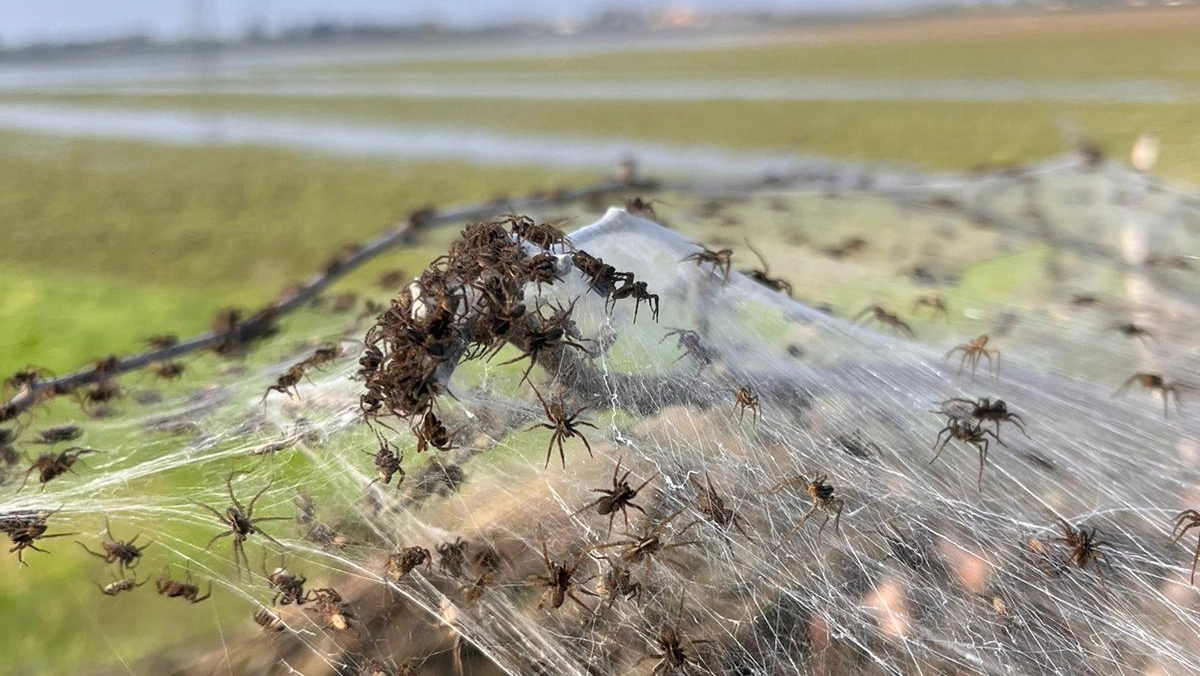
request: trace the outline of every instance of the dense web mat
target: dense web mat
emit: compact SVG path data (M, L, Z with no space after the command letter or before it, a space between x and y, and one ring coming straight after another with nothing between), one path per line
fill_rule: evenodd
M13 469L0 501L8 525L40 511L51 534L68 532L97 551L104 515L119 538L153 542L132 579L155 581L112 600L103 617L138 614L187 577L243 621L221 623L223 641L192 638L186 659L141 657L111 673L418 673L601 674L1200 673L1200 613L1190 577L1194 531L1172 543L1176 515L1200 504L1195 486L1200 427L1188 406L1198 361L1196 272L1189 267L1200 224L1195 200L1114 168L1089 170L1073 165L1020 176L960 177L937 184L663 197L662 216L616 209L570 235L570 246L633 276L658 299L609 298L568 247L544 242L557 282L520 287L526 316L570 317L534 369L514 345L454 353L433 372L430 400L389 416L364 398L364 340L375 314L352 323L310 315L241 364L197 361L201 374L154 395L148 380L126 382L127 398L105 417L83 422L90 454L39 492L37 471L18 493L23 467ZM261 521L244 538L244 558L225 536L229 491ZM745 233L807 305L740 272L754 261ZM440 301L418 283L398 290L392 311L419 318ZM558 444L545 424L557 405L588 424ZM737 249L730 275L701 256L696 241ZM69 411L39 415L14 443L33 453L37 435ZM330 342L342 351L287 382L288 369ZM457 323L473 322L486 305L473 290L452 313ZM986 285L972 280L1014 255L1028 262ZM944 288L952 320L913 300ZM609 496L622 479L637 491L623 512ZM30 581L51 557L25 549ZM839 314L816 308L822 295L840 290ZM208 612L181 595L175 618ZM954 349L985 333L987 354ZM38 539L59 558L73 543ZM119 631L98 621L85 631L115 638Z

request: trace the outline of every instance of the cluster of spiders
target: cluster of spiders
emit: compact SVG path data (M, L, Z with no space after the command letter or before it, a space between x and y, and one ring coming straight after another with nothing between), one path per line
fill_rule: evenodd
M507 344L521 351L504 365L528 360L521 380L527 380L533 367L560 358L568 349L591 354L572 317L577 299L567 304L542 303L527 297L528 286L556 285L573 265L582 275L590 289L604 297L608 311L620 299L634 299L635 318L643 301L657 320L659 299L629 273L618 271L584 251L575 249L565 234L555 226L523 216L512 215L466 226L457 240L381 313L367 332L358 374L366 391L360 396L360 407L368 423L390 415L405 419L417 440L418 453L430 447L443 451L453 449L455 436L434 411L435 398L444 393L447 378L462 360L493 358ZM578 418L584 407L568 408L561 395L548 400L534 388L548 421L540 426L553 431L546 465L556 442L565 467L564 438L579 437L591 449L578 428L592 425ZM381 438L380 451L375 455L377 478L387 484L401 469L402 456Z

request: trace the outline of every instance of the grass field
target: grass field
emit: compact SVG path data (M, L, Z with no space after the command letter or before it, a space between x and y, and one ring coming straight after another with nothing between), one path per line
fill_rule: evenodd
M0 230L0 277L4 282L0 302L7 324L0 337L0 372L9 373L29 362L69 371L87 359L132 349L143 336L166 331L190 334L205 329L216 310L233 305L256 307L270 300L288 284L312 275L343 245L374 237L418 206L474 203L502 194L519 194L535 187L588 178L525 167L481 167L433 163L404 166L388 163L318 158L285 151L250 148L161 148L138 144L81 140L61 141L4 134L0 143L16 152L0 153L0 211L8 225ZM436 249L418 246L397 253L357 274L340 288L369 289L385 268L418 269L436 254Z

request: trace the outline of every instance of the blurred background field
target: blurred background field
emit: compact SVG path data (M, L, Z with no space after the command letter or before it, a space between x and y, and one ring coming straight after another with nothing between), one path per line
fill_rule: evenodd
M737 175L803 158L881 166L936 176L1045 159L1090 144L1124 164L1139 134L1154 133L1162 146L1154 174L1170 184L1200 185L1200 8L1187 6L1058 10L1030 7L737 24L683 17L667 29L573 35L542 31L422 38L414 44L397 38L219 45L208 40L172 48L78 53L0 52L0 374L34 363L63 374L105 355L135 351L149 334L199 334L222 307L258 307L320 268L341 246L371 238L419 207L467 204L601 179L626 155L639 157L648 176ZM733 248L746 261L745 237L767 252L773 274L792 281L798 298L848 316L875 302L907 304L925 288L909 274L914 266L940 267L958 283L945 294L951 308L1002 300L1014 308L1059 302L1067 290L1028 270L1046 265L1047 248L1030 237L995 255L999 236L936 210L907 211L893 200L813 193L777 209L760 199L707 219L686 195L662 195L657 215L694 240ZM32 567L21 570L12 556L0 566L0 598L9 631L0 632L0 652L40 673L152 673L156 654L194 654L202 664L226 636L251 629L244 599L214 596L208 605L142 604L135 615L118 610L123 599L97 599L95 562L66 537L47 545L53 556L30 555ZM335 287L383 302L393 294L377 281L392 269L413 275L443 251L456 229L445 227L366 266ZM923 338L937 342L961 334L974 319L958 313L949 321L913 321ZM816 260L820 251L853 237L869 237L872 247L851 264ZM579 204L544 216L569 218L567 231L600 217L602 204ZM1124 280L1110 268L1089 269L1092 292L1120 294ZM202 358L177 391L222 368L216 359ZM331 309L309 309L293 321L318 328ZM954 243L925 251L912 242L950 232ZM298 348L282 339L260 360L263 365ZM48 421L81 418L76 408L55 404ZM180 540L205 540L209 529L171 531ZM147 480L141 489L162 494L170 487Z

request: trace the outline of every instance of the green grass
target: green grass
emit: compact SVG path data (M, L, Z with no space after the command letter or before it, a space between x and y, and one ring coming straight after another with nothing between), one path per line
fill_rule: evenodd
M516 167L479 167L450 163L407 164L335 159L261 148L181 148L83 140L63 141L1 133L0 174L6 178L0 184L0 307L7 327L0 335L0 374L31 362L59 371L72 370L85 359L131 350L142 337L166 330L186 335L206 329L215 310L232 305L258 306L274 298L283 287L317 272L341 245L373 237L415 208L428 204L445 206L482 201L501 193L519 194L538 186L585 180L586 175ZM457 230L426 236L426 244L389 254L340 285L339 289L367 290L386 268L417 270L438 254L440 241Z

